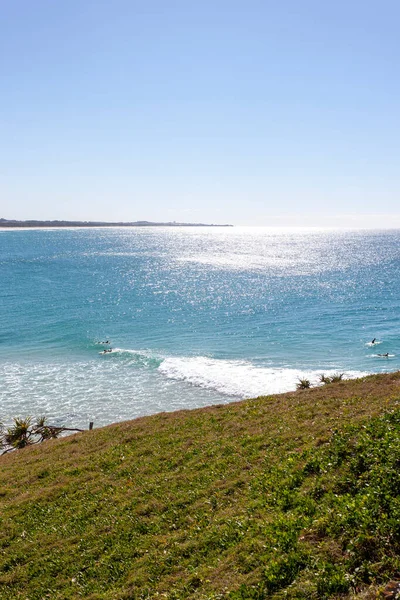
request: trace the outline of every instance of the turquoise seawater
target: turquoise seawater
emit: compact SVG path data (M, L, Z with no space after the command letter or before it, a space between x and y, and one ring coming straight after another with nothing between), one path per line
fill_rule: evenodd
M90 420L98 426L151 413L230 402L237 399L295 389L299 376L317 382L319 373L344 372L348 377L399 369L400 341L400 230L381 231L244 228L151 228L0 230L0 420L6 421L15 416L47 414L52 422L86 427ZM104 354L101 342L109 340L112 351ZM374 337L380 343L368 345ZM377 356L389 352L389 358Z

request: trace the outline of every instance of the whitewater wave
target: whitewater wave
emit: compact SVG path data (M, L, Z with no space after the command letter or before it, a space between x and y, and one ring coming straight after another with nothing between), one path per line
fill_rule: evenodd
M110 357L123 359L131 361L136 364L140 366L154 367L158 367L164 358L155 355L149 351L141 350L126 349L116 347L118 348L108 348L106 352L102 351L99 354L106 357Z
M207 357L168 357L157 368L167 378L185 382L203 388L212 389L226 395L244 398L291 391L295 389L299 379L308 379L314 385L320 383L321 370L311 370L307 371L289 368L258 367L246 361L230 360L218 360ZM356 378L368 375L368 373L359 371L348 371L344 374L344 378ZM328 376L335 374L337 370L325 370L324 374Z

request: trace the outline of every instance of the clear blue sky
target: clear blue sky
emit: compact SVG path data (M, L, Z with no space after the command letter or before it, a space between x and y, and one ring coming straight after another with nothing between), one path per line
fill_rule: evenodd
M400 225L400 69L399 0L337 0L331 3L318 0L201 0L1 0L0 9L0 217L8 218L202 221L251 225Z

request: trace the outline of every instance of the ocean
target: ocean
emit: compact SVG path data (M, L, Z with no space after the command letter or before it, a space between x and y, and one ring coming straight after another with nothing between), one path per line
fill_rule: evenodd
M400 231L197 227L141 227L119 228L0 230L0 421L7 423L15 416L47 416L50 423L85 428L91 420L96 427L149 414L231 402L243 398L294 390L299 378L307 378L316 385L321 374L344 373L346 378L399 369L400 343Z

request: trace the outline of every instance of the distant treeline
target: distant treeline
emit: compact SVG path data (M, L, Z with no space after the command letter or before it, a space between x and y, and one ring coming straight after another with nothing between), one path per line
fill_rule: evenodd
M156 226L166 226L177 227L188 226L192 227L196 226L211 227L232 227L232 225L225 224L221 225L215 224L193 223L169 222L154 222L146 221L124 222L81 221L72 221L50 220L46 221L36 220L27 220L23 221L15 220L9 220L2 218L0 220L0 228L23 228L42 227L46 228L53 227L129 227Z

